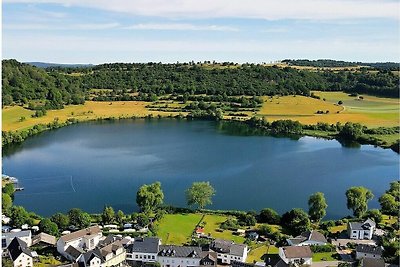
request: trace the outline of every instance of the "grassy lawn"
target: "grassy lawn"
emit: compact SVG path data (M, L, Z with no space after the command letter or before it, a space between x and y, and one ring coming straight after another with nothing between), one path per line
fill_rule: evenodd
M200 213L193 214L168 214L164 216L162 220L158 224L158 235L161 239L163 244L172 244L181 245L186 243L190 241L190 238L196 226L199 222L202 216ZM212 237L225 239L232 240L237 243L243 243L245 239L240 236L234 235L232 231L226 230L219 232L218 231L220 223L224 222L228 217L220 215L212 215L206 214L203 221L207 223L204 228L205 235L210 233Z
M343 232L341 231L347 230L347 224L342 224L342 225L330 227L329 230L332 233Z
M119 117L145 116L149 114L167 116L171 114L167 112L149 111L146 107L150 102L136 101L98 102L90 101L86 101L84 105L73 105L67 106L63 109L59 110L49 110L45 116L37 118L32 118L31 116L34 112L19 106L6 107L2 109L2 119L3 117L2 126L4 131L26 129L37 124L53 122L56 117L62 122L70 118L74 118L80 121L92 120L98 118ZM25 117L25 121L20 121L20 117Z
M313 262L326 261L335 261L338 260L333 257L333 255L337 253L335 252L321 252L319 253L313 253L312 258Z
M190 241L190 237L195 227L200 220L202 215L200 214L168 214L163 217L163 219L159 222L158 227L159 229L157 234L160 237L163 244L170 244L181 245L189 241Z
M246 260L246 262L251 263L252 263L255 261L264 261L265 257L270 257L271 254L272 256L276 255L276 257L279 252L279 249L276 247L263 244L263 245L251 250L250 251Z
M296 120L304 124L315 124L318 122L325 122L331 124L338 122L344 123L348 121L357 122L370 127L388 126L397 126L399 119L398 107L399 99L385 98L363 95L364 99L360 100L355 97L351 97L347 94L342 92L326 92L314 91L315 94L321 97L321 100L302 96L264 97L264 105L256 115L264 117L271 121L282 119L289 119ZM325 111L329 110L329 114L314 114L319 110ZM344 101L342 106L337 105L339 100ZM322 101L324 97L326 101Z
M223 230L222 232L216 231L221 223L227 220L228 216L213 215L208 215L210 214L206 215L203 221L207 222L204 228L204 233L206 234L210 233L212 237L217 238L225 239L234 241L236 243L243 243L245 239L241 236L234 235L232 231L228 230Z

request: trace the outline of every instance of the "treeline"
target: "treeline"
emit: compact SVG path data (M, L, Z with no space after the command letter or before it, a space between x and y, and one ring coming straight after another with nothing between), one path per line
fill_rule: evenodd
M15 103L28 104L32 100L42 100L43 103L37 103L40 108L51 109L60 109L69 104L83 104L85 100L85 91L82 86L82 83L79 79L56 72L47 72L44 70L30 65L21 63L15 60L2 60L2 89L3 105L8 105ZM35 104L31 103L31 108L36 108Z
M268 67L257 64L246 64L229 67L206 67L196 64L165 64L157 63L135 64L119 63L98 65L93 67L77 68L49 68L45 70L26 64L20 63L15 60L3 60L2 72L3 98L3 105L31 103L31 108L59 109L68 104L82 104L89 96L89 89L111 89L110 93L98 92L93 100L101 101L124 100L139 100L154 101L157 97L165 94L186 95L239 96L286 95L290 94L299 95L310 95L310 90L337 91L343 91L351 93L359 93L390 97L399 97L398 90L398 77L389 71L380 71L376 73L365 71L352 72L348 71L335 72L331 71L318 71L298 70L290 67L282 68L276 66Z
M379 70L400 70L400 66L399 63L391 62L364 63L362 62L352 62L342 61L327 59L309 60L305 59L294 60L290 59L286 59L281 62L291 65L296 66L322 67L326 68L343 67L355 67L359 66L366 67L370 67Z

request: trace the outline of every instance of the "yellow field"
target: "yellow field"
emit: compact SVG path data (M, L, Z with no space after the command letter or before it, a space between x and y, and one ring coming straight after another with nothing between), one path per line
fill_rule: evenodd
M387 127L399 125L399 120L398 99L385 98L381 98L365 95L363 100L360 100L355 97L351 97L347 94L342 92L320 92L316 91L315 94L320 96L321 100L308 97L300 96L292 97L294 96L272 97L264 97L264 105L256 115L264 117L270 121L282 119L287 119L296 120L304 124L315 124L319 122L325 122L331 124L338 122L344 123L349 121L353 122L357 122L370 127L386 126ZM315 114L319 110L325 111L329 110L329 114ZM344 104L340 106L336 104L340 99ZM322 100L324 97L326 101Z
M58 117L60 122L66 121L69 118L74 118L81 121L97 119L98 118L119 117L145 116L149 114L167 116L171 114L170 113L146 110L146 106L149 102L136 101L116 102L100 102L86 101L85 105L75 105L67 106L63 109L59 110L53 110L47 111L47 115L37 118L32 118L31 115L35 113L20 106L6 107L2 109L2 130L6 131L13 130L19 130L28 128L40 123L47 123L51 122ZM20 117L25 117L25 121L20 121Z

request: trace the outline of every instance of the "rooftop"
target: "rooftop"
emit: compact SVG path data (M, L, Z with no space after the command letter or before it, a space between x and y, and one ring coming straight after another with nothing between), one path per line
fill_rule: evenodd
M127 250L130 252L150 253L158 253L159 249L160 240L159 238L151 237L146 237L144 238L135 238L133 243L129 245L128 246Z
M172 257L191 258L202 258L202 250L200 247L188 246L165 245L164 245L161 245L160 248L158 255L164 257Z
M12 260L14 261L23 253L31 257L33 257L32 252L27 246L27 245L25 242L18 238L14 238L11 242L7 248L10 254Z
M85 236L92 236L101 233L101 229L97 225L95 226L91 226L91 227L76 231L66 235L62 236L63 237L59 238L65 242L67 242L81 238Z
M356 248L356 252L372 254L377 255L382 255L382 247L378 246L369 245L365 244L358 244Z
M312 257L312 253L310 247L308 246L287 246L281 248L286 258L310 258Z

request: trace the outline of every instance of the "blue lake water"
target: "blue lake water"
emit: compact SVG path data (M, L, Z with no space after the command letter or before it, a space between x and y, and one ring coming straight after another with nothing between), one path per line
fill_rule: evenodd
M343 147L338 141L304 137L297 140L264 136L242 136L221 132L218 122L200 121L156 120L124 120L115 122L100 122L82 123L43 133L28 139L3 157L3 173L19 178L25 190L15 194L15 203L45 216L61 211L66 212L75 206L90 212L100 212L106 204L128 213L138 209L135 202L137 189L143 184L161 181L166 203L179 206L186 206L184 190L194 181L210 181L217 191L210 209L260 210L265 207L272 207L281 213L296 207L307 209L307 201L310 194L319 191L324 192L329 206L326 218L338 218L350 214L346 207L345 190L352 186L364 186L372 190L376 197L368 205L372 208L380 207L376 199L389 187L389 182L399 179L399 155L392 151L370 146L355 148Z

